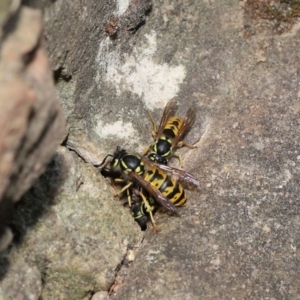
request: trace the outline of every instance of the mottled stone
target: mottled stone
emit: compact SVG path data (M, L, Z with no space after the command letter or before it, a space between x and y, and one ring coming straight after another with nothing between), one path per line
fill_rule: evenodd
M141 238L141 234L130 214L128 209L124 208L120 200L112 196L113 192L108 183L100 174L97 168L85 163L73 152L61 146L55 157L49 165L46 171L19 203L13 218L14 228L19 233L18 242L8 257L15 268L5 276L9 279L17 275L12 273L20 267L26 269L23 265L23 260L11 259L21 257L39 270L43 284L42 295L44 299L82 299L92 291L107 291L115 279L115 269L122 261L129 247L136 244Z
M42 288L41 273L36 266L32 265L25 260L20 256L15 256L14 261L7 273L5 277L1 282L0 294L0 298L4 300L16 299L17 300L36 300L40 298Z
M109 300L109 297L107 292L101 291L103 292L98 292L93 295L91 299L92 300Z
M28 249L21 252L31 259L35 244L39 254L46 253L37 259L45 272L43 297L51 299L80 299L98 291L110 291L112 299L299 299L299 204L299 123L299 31L297 26L284 35L260 34L259 28L244 15L243 1L155 1L149 14L145 15L147 1L81 2L55 1L46 8L46 33L52 66L56 71L59 95L67 118L70 134L65 144L76 153L71 154L64 148L63 160L69 170L52 193L53 204L46 206L49 215L36 226L36 232L29 232L23 237ZM127 209L112 197L113 191L92 165L83 163L76 155L91 163L97 162L120 145L131 151L141 152L151 141L151 125L145 109L150 109L158 123L165 104L174 96L179 102L178 114L182 116L191 105L197 111L197 119L186 139L190 143L198 145L197 149L182 149L184 168L199 177L201 184L197 191L189 192L187 206L179 209L180 217L172 216L160 210L155 216L160 232L156 234L150 225L141 244L132 247L132 243L141 237ZM127 30L126 17L132 3L143 6L131 20L145 22L143 26L134 27L133 34ZM105 30L107 21L115 17L119 18L118 29L113 39ZM37 188L36 199L44 190L46 181L51 187L55 180L48 174ZM129 250L134 249L134 261L129 263ZM246 28L251 34L250 38L244 37ZM58 163L56 170L64 169Z

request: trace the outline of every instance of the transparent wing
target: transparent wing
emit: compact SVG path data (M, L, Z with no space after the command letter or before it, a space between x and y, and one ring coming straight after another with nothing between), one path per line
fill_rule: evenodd
M185 133L190 130L190 129L195 121L196 117L195 109L194 107L190 107L187 112L183 122L183 124L179 131L177 136L173 139L172 144L173 148L174 146L175 148L179 141L181 141Z
M169 210L178 214L178 211L174 204L171 203L167 198L163 196L161 192L154 187L142 177L138 175L138 174L134 172L130 172L129 175L132 179L142 187L149 193L153 196L158 203Z
M190 188L198 187L200 184L199 180L193 175L192 174L181 169L174 168L166 165L158 164L143 157L142 159L144 163L150 166L155 166L155 167L168 173L177 180L182 183L186 186Z
M170 100L169 101L166 106L163 113L159 126L157 134L155 138L157 139L161 136L166 124L168 120L171 116L174 116L177 106L177 102L174 98Z

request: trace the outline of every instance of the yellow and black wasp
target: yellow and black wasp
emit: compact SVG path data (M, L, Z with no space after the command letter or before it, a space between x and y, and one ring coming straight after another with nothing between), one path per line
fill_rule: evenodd
M134 190L133 194L135 197L135 199L133 199L133 203L131 207L131 213L134 219L138 224L143 232L147 229L147 224L150 219L150 212L151 212L153 216L158 209L159 207L158 203L155 201L153 197L148 195L147 200L149 205L148 207L146 206L144 201L140 201L140 196L139 192L136 192L135 189L131 189Z
M115 179L116 182L128 182L121 190L116 193L118 195L132 187L138 186L138 192L141 197L154 227L157 230L152 211L154 210L154 206L149 204L149 202L144 194L144 190L149 193L148 200L151 197L159 204L164 207L173 212L178 213L176 206L184 206L187 200L185 191L180 182L195 186L199 185L198 179L191 174L182 170L170 167L166 165L161 165L147 159L134 154L130 154L125 150L118 147L115 152L116 153L107 155L99 166L99 168L105 167L107 157L112 157L110 164L111 169L114 171L120 171L123 177L119 179Z
M196 117L195 108L194 110L191 106L188 110L184 119L180 117L174 116L175 110L176 112L177 103L175 99L171 99L167 104L164 110L158 129L155 121L149 110L148 113L150 118L153 125L152 135L155 141L153 145L148 146L144 153L145 156L149 152L148 158L152 161L162 164L167 165L167 160L173 156L177 156L179 160L181 168L183 164L181 155L177 151L176 153L174 149L185 146L192 149L197 147L184 142L182 139L185 134L190 129L194 122Z
M150 160L160 164L167 165L167 159L173 155L178 156L182 167L182 159L179 153L173 153L173 150L177 147L181 147L185 145L191 148L196 148L187 144L180 140L191 127L195 120L196 115L194 111L191 107L187 113L185 119L173 115L175 112L177 104L174 99L169 101L164 110L158 131L156 127L156 124L149 110L148 113L153 124L153 131L152 133L155 139L155 143L147 148L145 154L150 153L148 157ZM135 201L131 209L133 217L140 226L142 230L145 230L147 226L147 222L149 218L149 214L148 210L151 210L153 216L159 206L157 202L150 196L147 198L149 203L148 209L143 202Z

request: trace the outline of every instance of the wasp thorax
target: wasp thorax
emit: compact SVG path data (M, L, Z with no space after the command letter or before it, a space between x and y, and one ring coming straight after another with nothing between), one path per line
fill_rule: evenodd
M170 154L171 145L168 140L163 139L159 139L157 143L155 144L155 148L154 150L158 155L165 156Z
M135 172L139 174L143 174L144 170L144 164L138 156L132 155L127 155L122 158L121 167L124 173Z

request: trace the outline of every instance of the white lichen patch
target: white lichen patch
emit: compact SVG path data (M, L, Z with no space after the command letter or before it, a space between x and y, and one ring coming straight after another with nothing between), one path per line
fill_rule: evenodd
M100 89L102 81L109 82L115 86L117 94L120 95L122 91L130 91L139 95L144 101L147 107L151 109L158 107L163 108L167 102L179 92L180 86L186 76L186 72L183 65L175 66L170 66L168 63L158 64L154 62L153 57L157 49L157 39L156 34L153 30L150 34L145 35L147 42L145 47L138 47L134 48L132 54L124 56L122 60L118 52L110 49L111 41L107 39L101 42L96 60L97 65L99 66L96 81Z
M123 121L119 120L113 123L103 125L102 121L98 121L97 124L95 128L95 132L102 138L112 137L112 136L125 139L126 138L130 138L137 135L137 133L133 127L131 123L124 123Z
M120 16L124 14L128 8L129 6L129 0L118 0L117 3L117 16Z

